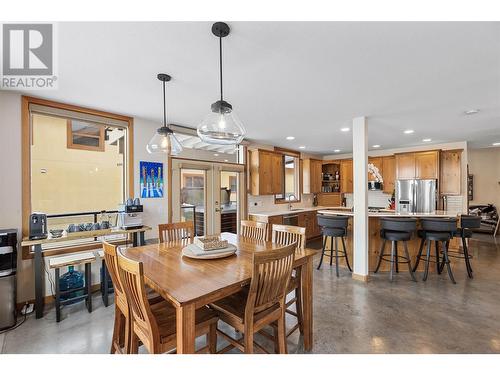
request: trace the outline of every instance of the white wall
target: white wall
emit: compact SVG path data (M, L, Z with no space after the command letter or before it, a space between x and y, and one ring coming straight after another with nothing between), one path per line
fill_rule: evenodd
M494 147L496 148L472 149L468 151L469 159L469 171L473 176L474 180L473 185L473 199L469 204L482 204L493 203L500 211L500 147Z

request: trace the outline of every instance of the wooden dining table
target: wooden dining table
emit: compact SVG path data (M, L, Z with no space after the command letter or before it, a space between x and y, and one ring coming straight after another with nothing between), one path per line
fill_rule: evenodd
M245 238L231 233L222 233L221 237L237 247L235 255L220 259L193 259L182 255L182 249L190 243L190 239L178 241L148 245L124 249L122 254L131 259L142 262L146 284L175 306L176 310L177 353L195 353L195 310L210 303L237 292L250 283L252 268L252 253L275 249L281 246L270 242ZM296 250L294 268L301 268L303 308L303 336L304 350L309 352L312 348L313 304L313 272L312 261L316 251L307 248L303 250Z

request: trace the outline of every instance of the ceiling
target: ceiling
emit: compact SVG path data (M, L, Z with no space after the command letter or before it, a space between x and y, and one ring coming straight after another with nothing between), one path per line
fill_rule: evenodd
M341 132L340 128L349 127L353 116L368 116L370 146L380 144L382 149L420 145L425 137L436 143L467 140L472 147L487 147L500 140L500 22L229 22L231 33L224 41L224 94L246 127L249 139L262 143L297 149L304 145L306 152L331 154L335 148L348 153L352 148L351 132ZM210 104L218 99L218 40L212 35L210 22L111 23L59 23L58 28L58 90L25 92L64 102L160 121L162 117L161 83L156 79L156 73L165 72L174 77L167 87L169 122L194 128L210 110ZM464 110L481 109L477 115L466 116ZM405 129L414 129L414 134L403 135ZM295 136L295 141L285 140L285 136Z

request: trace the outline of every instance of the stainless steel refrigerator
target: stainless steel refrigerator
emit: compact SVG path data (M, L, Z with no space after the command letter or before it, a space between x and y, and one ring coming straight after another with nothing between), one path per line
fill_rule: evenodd
M437 202L437 180L433 179L414 179L410 180L396 180L395 196L396 212L401 213L431 213L436 210Z

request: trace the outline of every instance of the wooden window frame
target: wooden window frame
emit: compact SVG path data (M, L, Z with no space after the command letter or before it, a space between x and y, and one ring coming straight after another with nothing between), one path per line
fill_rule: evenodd
M105 151L105 126L97 124L100 128L99 136L89 134L73 132L72 127L72 120L68 119L67 122L67 148L72 149L103 152ZM99 146L93 146L78 144L73 143L73 135L79 135L85 137L99 139Z
M122 121L127 123L127 140L128 156L126 160L127 164L126 172L127 176L126 196L134 197L134 127L133 118L126 116L108 112L62 103L35 97L25 96L21 96L21 138L22 160L22 237L25 238L29 236L29 219L31 212L31 141L32 135L31 127L30 104L34 104L82 113ZM42 257L81 251L87 251L99 247L98 243L94 243L75 246L62 247L55 249L49 249L42 252ZM34 256L29 247L22 247L22 259L32 259Z
M293 157L297 159L297 163L298 183L298 199L293 201L288 201L286 198L286 193L284 198L278 198L274 194L274 203L279 204L300 203L302 199L302 183L303 185L302 178L303 180L302 171L302 164L301 153L293 150L276 146L274 149L275 152L283 154L283 157L288 156ZM283 175L283 187L285 190L285 175ZM283 159L283 167L285 170L285 164Z

